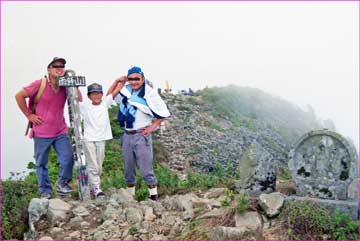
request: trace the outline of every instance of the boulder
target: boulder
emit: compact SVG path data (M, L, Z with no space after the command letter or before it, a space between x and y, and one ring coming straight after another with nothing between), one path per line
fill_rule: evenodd
M268 194L261 194L259 197L259 204L265 212L268 217L273 217L279 214L280 212L280 210L284 203L284 195L278 192L274 193Z

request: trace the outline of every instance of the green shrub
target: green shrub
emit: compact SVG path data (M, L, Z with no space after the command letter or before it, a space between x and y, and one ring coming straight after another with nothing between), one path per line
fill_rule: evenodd
M136 235L138 233L138 229L135 225L131 227L128 232L129 232L130 235Z
M224 131L224 130L221 126L216 123L212 122L214 121L205 120L204 122L204 126L208 127L212 129L220 131Z
M360 238L358 231L359 225L358 221L351 220L350 216L347 214L343 214L339 212L340 211L336 209L332 216L332 218L331 223L332 221L331 230L331 235L333 239L340 240L359 240Z
M288 229L288 234L290 239L322 239L325 235L331 239L342 240L348 239L349 240L359 240L358 228L359 226L358 221L351 220L348 214L341 214L337 209L331 216L328 210L319 207L316 203L308 201L297 201L286 204L280 215L280 218Z
M199 105L199 103L197 99L193 97L188 97L187 99L186 97L186 101L188 104L195 105Z
M241 213L247 210L249 206L249 197L248 193L247 193L243 192L245 193L241 193L237 196L236 201L237 199L236 207L236 211L237 213Z
M39 197L38 186L23 180L3 180L2 183L2 240L15 239L23 240L23 234L28 231L28 213L27 211L29 202L33 197Z
M295 202L287 203L283 209L279 217L288 229L288 233L289 239L323 239L324 235L334 240L359 240L360 238L358 231L359 225L358 221L352 220L351 219L348 213L340 213L337 209L331 216L328 210L319 207L315 202L307 201L297 201Z
M286 166L285 168L284 166L283 171L279 177L278 176L279 180L288 180L286 181L292 180L292 175L290 171Z
M227 192L224 198L220 200L221 205L222 207L229 206L232 201L234 197L234 195L232 191L230 190L228 191Z
M180 179L176 173L172 171L166 166L158 164L156 164L154 169L155 175L158 181L158 185L159 187L158 192L162 194L168 194L168 195L176 193L179 189L180 183Z
M328 211L324 209L319 207L315 202L307 201L297 201L286 204L281 214L282 219L286 227L292 230L291 234L290 239L322 239L321 234L325 233L331 224L331 219L330 215Z
M28 231L28 215L27 210L30 199L41 196L38 190L36 172L35 173L36 165L31 161L27 166L30 171L26 177L17 178L17 180L11 180L11 179L2 181L3 192L2 193L2 204L3 234L3 239L23 239L23 234ZM51 148L49 154L48 169L50 181L53 187L54 187L58 178L59 166L54 148ZM73 173L73 180L72 185L75 185L76 176L75 167Z
M136 190L135 199L139 201L141 201L145 200L149 197L149 193L147 185L137 170L136 180L137 178Z
M213 175L209 175L200 173L196 173L192 171L187 171L187 175L185 180L181 182L180 187L189 191L192 191L200 189L207 189L218 186L220 182L219 178L217 176Z
M215 166L215 170L214 174L210 174L198 173L192 171L188 171L187 174L186 179L180 182L180 189L183 189L188 191L201 190L206 190L210 188L217 187L226 187L228 188L232 186L234 182L233 178L229 177L227 174L227 169L222 168L220 163L219 165L219 163Z
M177 105L177 109L181 111L189 111L192 109L190 107L182 105L178 106Z

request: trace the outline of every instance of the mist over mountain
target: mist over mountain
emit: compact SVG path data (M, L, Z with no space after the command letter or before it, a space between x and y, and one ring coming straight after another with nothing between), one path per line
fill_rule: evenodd
M173 116L166 123L166 129L162 135L157 135L156 140L160 143L164 161L168 162L171 167L185 174L189 167L207 173L215 172L217 165L231 168L235 173L244 169L241 165L250 149L257 147L255 152L262 156L267 155L276 168L281 170L287 167L287 155L292 145L304 134L311 130L323 128L310 105L307 111L285 100L268 94L260 89L232 85L225 87L206 88L196 92L190 96L185 92L181 95L163 94L164 98Z

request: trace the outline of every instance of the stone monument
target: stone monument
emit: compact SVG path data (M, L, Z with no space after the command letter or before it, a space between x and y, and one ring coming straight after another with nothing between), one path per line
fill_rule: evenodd
M297 187L297 195L302 196L309 196L318 198L338 200L344 200L348 199L348 188L352 181L357 179L357 156L353 147L349 144L347 140L337 133L325 129L310 132L302 136L290 152L289 157L289 167Z
M357 185L359 179L357 173L358 158L356 152L355 147L343 137L337 133L325 129L310 132L301 137L289 154L289 161L288 165L296 185L296 196L288 196L285 201L299 200L297 201L306 200L312 201L333 213L336 209L343 213L349 214L354 221L359 218L358 208L359 204Z

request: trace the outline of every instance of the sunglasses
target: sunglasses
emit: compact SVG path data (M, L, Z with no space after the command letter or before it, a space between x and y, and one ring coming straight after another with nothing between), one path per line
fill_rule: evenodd
M134 77L136 78L127 78L129 82L130 81L139 81L142 79L138 77Z
M51 68L65 68L65 65L52 65Z

